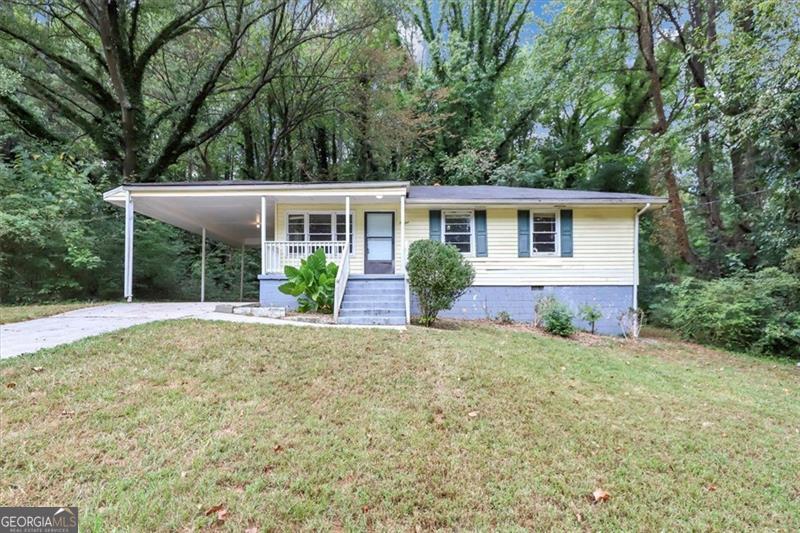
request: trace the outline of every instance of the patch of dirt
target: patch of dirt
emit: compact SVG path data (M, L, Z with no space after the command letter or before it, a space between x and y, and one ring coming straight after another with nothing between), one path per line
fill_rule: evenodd
M289 311L283 319L285 320L294 321L325 324L335 324L332 314L314 313L310 312L304 313Z

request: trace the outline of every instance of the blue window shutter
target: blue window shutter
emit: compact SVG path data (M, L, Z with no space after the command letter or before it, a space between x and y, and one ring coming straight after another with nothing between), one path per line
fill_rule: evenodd
M530 212L527 210L518 210L518 257L530 257Z
M487 214L485 210L477 210L474 212L475 222L475 232L476 254L477 257L488 257L487 226Z
M573 211L571 210L562 209L560 212L560 228L561 234L560 238L561 254L562 257L573 257Z
M435 241L442 241L441 228L441 210L429 210L429 239Z

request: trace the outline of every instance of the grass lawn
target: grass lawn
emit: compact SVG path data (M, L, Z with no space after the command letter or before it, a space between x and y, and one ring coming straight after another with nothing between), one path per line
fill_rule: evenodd
M9 306L6 305L0 306L0 324L5 324L45 317L77 309L105 304L109 302L78 302L76 303L64 303L48 304Z
M146 325L0 363L0 501L5 505L79 505L83 530L178 530L218 526L228 530L341 529L399 530L524 528L565 530L800 530L800 370L790 363L729 354L667 340L629 345L617 341L584 337L582 342L558 340L495 326L472 326L440 332L413 328L406 332L276 327L176 320ZM611 497L594 505L588 497L600 487Z

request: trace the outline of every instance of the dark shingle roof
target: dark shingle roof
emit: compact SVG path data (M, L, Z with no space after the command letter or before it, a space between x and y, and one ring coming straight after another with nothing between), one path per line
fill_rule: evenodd
M408 199L423 202L453 202L462 201L466 202L495 201L503 201L516 202L524 201L539 202L578 202L587 203L591 202L606 203L666 203L666 198L638 194L558 189L549 189L480 185L474 186L413 186L409 187Z

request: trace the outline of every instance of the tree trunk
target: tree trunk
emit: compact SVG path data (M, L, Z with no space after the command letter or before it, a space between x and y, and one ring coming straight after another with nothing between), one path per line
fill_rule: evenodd
M654 49L653 36L652 15L649 2L645 0L631 0L630 4L634 9L637 19L637 38L640 52L644 60L646 69L650 78L650 91L656 118L652 131L658 139L663 139L669 127L665 111L660 75ZM667 190L670 204L668 208L675 235L675 240L680 257L695 268L699 267L699 262L690 242L683 209L679 186L673 168L671 149L667 146L660 146L658 156L660 167L659 171Z
M239 122L243 139L244 157L243 172L245 179L255 179L256 175L256 165L255 146L252 128L247 120L243 120Z

